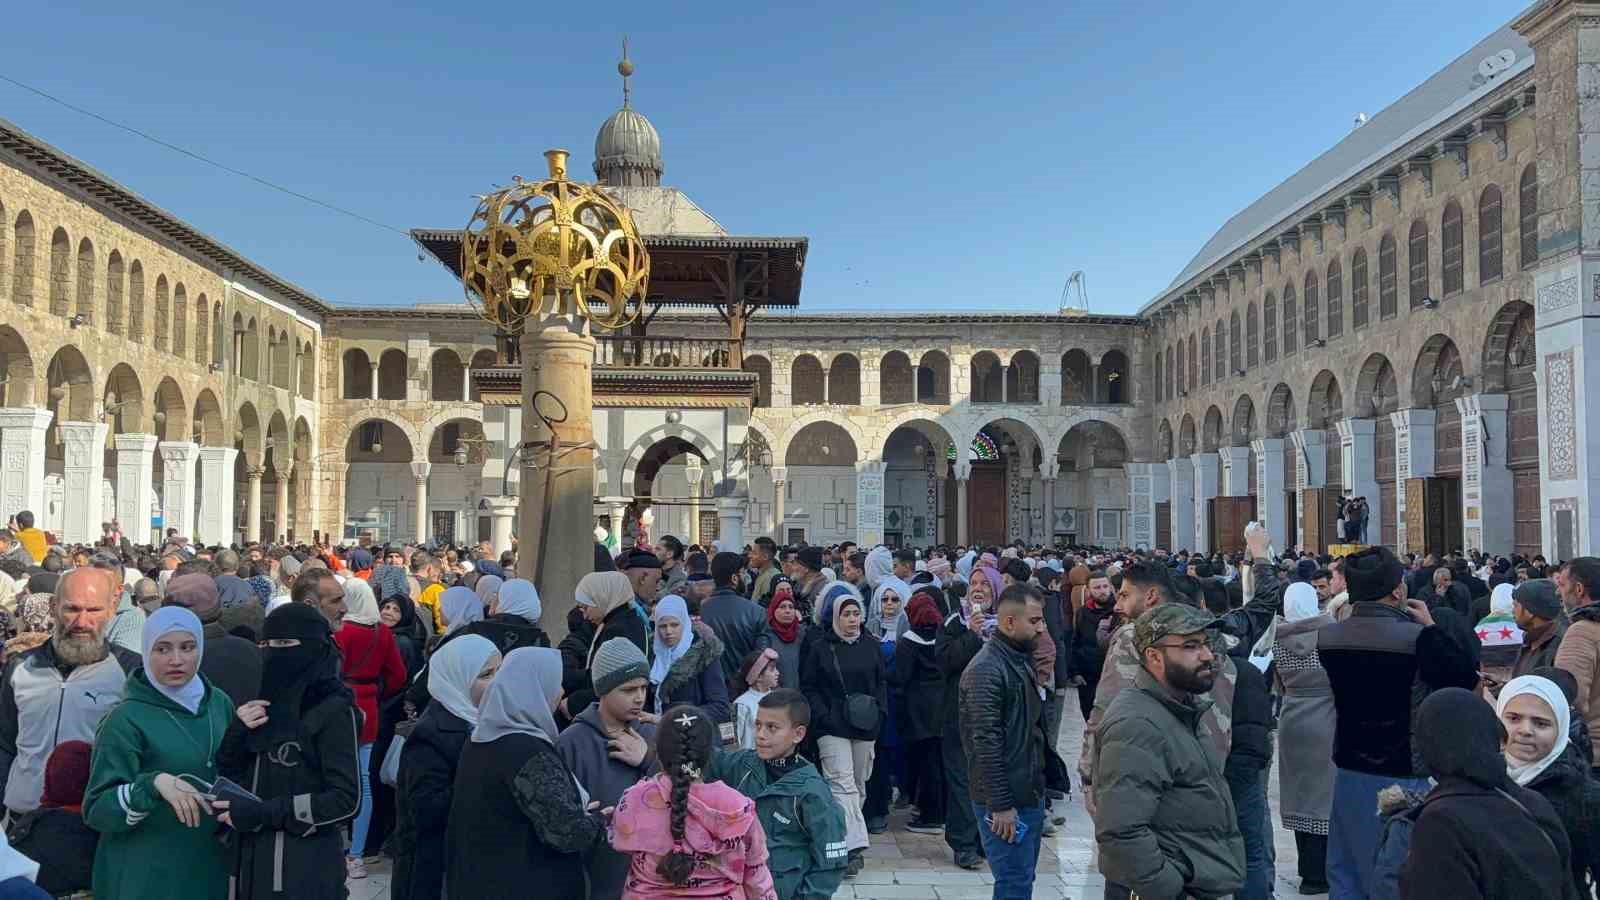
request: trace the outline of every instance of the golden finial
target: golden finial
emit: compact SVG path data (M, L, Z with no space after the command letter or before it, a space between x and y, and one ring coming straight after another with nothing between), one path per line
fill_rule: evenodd
M630 94L629 77L634 73L634 66L628 55L628 41L625 35L622 42L622 57L617 66L617 70L622 77L623 83L623 107L628 108L630 104Z

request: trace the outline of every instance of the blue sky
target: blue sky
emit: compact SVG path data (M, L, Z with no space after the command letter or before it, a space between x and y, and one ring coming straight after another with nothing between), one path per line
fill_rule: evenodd
M587 177L596 127L621 103L615 65L622 33L630 35L635 104L661 131L667 182L683 189L733 233L810 236L803 300L805 309L1054 310L1068 272L1085 269L1094 312L1131 313L1157 294L1224 220L1347 133L1355 112L1376 112L1517 14L1523 4L1466 0L1440 5L1351 0L1336 4L1299 2L1165 3L1136 0L1002 4L577 4L548 22L549 4L284 2L28 4L10 10L0 38L0 72L225 163L400 228L464 225L477 193L516 174L539 175L544 148L566 146ZM0 115L78 157L281 275L336 303L390 305L460 299L459 284L404 237L272 192L0 83Z

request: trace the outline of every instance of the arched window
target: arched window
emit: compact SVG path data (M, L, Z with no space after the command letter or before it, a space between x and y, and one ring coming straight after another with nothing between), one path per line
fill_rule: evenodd
M206 295L202 293L198 296L196 304L196 335L194 344L196 361L203 365L209 362L210 342L210 329L211 315Z
M818 359L810 354L803 354L795 358L791 366L791 403L796 406L820 404L824 402L826 387L826 376Z
M1159 348L1155 353L1154 367L1155 397L1157 402L1163 401L1165 397L1165 391L1163 353Z
M1230 363L1232 371L1236 373L1241 372L1243 368L1241 322L1239 314L1236 310L1231 313L1229 329Z
M173 300L172 325L172 352L176 355L182 357L187 353L187 339L188 309L186 289L182 283L178 283L174 289Z
M1037 356L1032 351L1023 350L1015 352L1005 369L1005 401L1012 403L1038 403L1040 399L1039 382L1040 364Z
M772 377L770 361L761 356L746 356L743 360L741 367L744 371L755 374L757 378L755 406L763 408L771 406L771 385Z
M1199 375L1198 384L1208 384L1211 378L1211 331L1209 325L1202 330L1199 347L1200 354Z
M1177 348L1175 372L1174 396L1183 396L1186 391L1186 379L1187 371L1185 363L1186 355L1186 342L1181 338L1177 343Z
M53 232L50 255L49 286L50 309L51 314L65 318L72 315L69 296L69 259L72 251L69 237L64 229L58 228Z
M1427 225L1423 220L1419 219L1414 221L1410 229L1408 241L1409 255L1409 272L1408 301L1411 309L1419 308L1428 295L1429 285L1429 238Z
M1502 197L1499 187L1491 184L1485 188L1479 199L1478 215L1479 231L1479 273L1480 285L1500 279L1503 273L1502 210Z
M1387 319L1397 315L1398 284L1397 279L1397 249L1393 234L1385 234L1379 244L1379 288L1380 318Z
M1331 339L1341 335L1343 323L1342 273L1339 261L1336 259L1330 262L1327 271L1327 323L1326 336Z
M1442 291L1445 296L1451 296L1464 290L1464 230L1461 206L1453 199L1447 203L1442 215L1441 224L1442 254Z
M1304 283L1304 293L1302 315L1302 323L1305 347L1311 347L1318 338L1320 327L1320 313L1319 286L1316 271L1307 271Z
M827 403L837 405L860 405L860 362L853 354L845 353L835 357L829 366Z
M972 402L986 402L999 403L1004 401L1005 371L996 354L990 351L980 351L971 358L969 370L970 374L970 394Z
M916 378L907 354L898 350L894 350L884 356L879 363L879 403L885 405L900 404L914 402L916 395Z
M1213 334L1214 345L1213 349L1214 381L1220 382L1224 379L1226 371L1226 356L1227 346L1223 320L1218 319Z
M1166 349L1166 368L1165 395L1169 400L1176 397L1177 366L1174 357L1175 345L1169 345ZM1175 343L1181 347L1181 340Z
M1251 369L1259 365L1259 319L1256 305L1252 302L1246 307L1245 352L1245 370Z
M1526 270L1539 262L1538 236L1538 202L1539 196L1537 167L1536 163L1527 166L1521 175L1519 187L1519 213L1520 267Z
M1352 330L1359 330L1368 324L1368 261L1364 248L1357 248L1352 257L1352 276L1351 280L1352 294Z
M1277 360L1277 309L1276 300L1270 292L1266 297L1263 304L1263 363L1270 364Z
M145 291L144 274L141 262L135 259L129 268L128 291L129 304L127 337L135 343L142 343L145 335Z
M168 350L170 334L170 300L168 283L164 275L158 275L155 288L154 345L155 349L163 351Z
M1291 283L1285 285L1283 290L1281 315L1282 321L1282 353L1285 358L1291 355L1297 350L1297 320L1298 304L1294 287Z
M106 326L110 334L121 335L125 334L124 308L124 285L125 273L123 259L119 252L113 250L110 255L107 270L107 295Z
M95 278L95 251L89 238L83 238L79 245L77 265L77 281L76 312L92 322L95 318L95 300L94 296Z
M29 307L33 305L35 293L35 227L28 210L21 210L17 216L14 226L14 254L12 272L12 301L20 306Z
M1199 354L1197 350L1197 336L1192 332L1189 337L1188 355L1189 367L1187 371L1187 383L1190 389L1194 389L1198 387L1200 381L1197 371L1199 360Z

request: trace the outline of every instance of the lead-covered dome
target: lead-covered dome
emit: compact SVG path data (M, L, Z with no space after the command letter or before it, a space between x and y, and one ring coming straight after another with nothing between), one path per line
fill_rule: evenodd
M659 186L663 170L660 140L657 130L646 117L634 110L625 101L624 106L607 119L600 128L595 141L594 171L601 183L610 186Z

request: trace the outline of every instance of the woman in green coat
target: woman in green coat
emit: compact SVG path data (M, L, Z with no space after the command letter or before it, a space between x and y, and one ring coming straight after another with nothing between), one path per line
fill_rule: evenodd
M193 613L182 607L165 607L150 617L143 628L143 668L129 675L123 701L106 716L97 733L83 809L86 822L101 834L93 868L93 889L95 896L127 900L220 900L228 894L227 854L217 835L218 827L203 796L217 776L216 755L233 715L233 702L197 673L204 644L202 625Z

